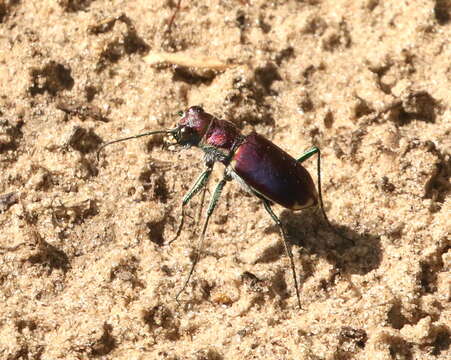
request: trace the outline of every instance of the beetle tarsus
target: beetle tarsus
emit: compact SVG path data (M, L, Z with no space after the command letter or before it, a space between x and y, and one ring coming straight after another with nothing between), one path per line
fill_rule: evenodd
M173 242L177 240L181 233L184 223L185 214L184 210L184 206L182 206L181 209L180 221L175 235L170 241L168 241L167 245L171 245Z

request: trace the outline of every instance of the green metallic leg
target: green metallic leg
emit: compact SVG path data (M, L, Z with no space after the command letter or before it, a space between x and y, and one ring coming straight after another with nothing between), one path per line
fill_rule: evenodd
M196 220L196 225L199 224L202 217L203 207L204 207L205 197L207 189L207 188L205 185L202 191L200 203Z
M303 154L302 155L298 160L296 161L301 163L308 159L312 156L317 153L320 154L320 149L315 146L308 150Z
M286 234L284 230L281 222L275 214L271 208L269 201L263 198L263 203L266 211L268 212L271 217L275 222L279 228L283 241L286 253L290 260L293 278L296 291L296 294L299 308L302 309L300 299L299 289L297 279L294 262L293 256L291 251L290 246L287 240Z
M178 303L178 299L181 294L186 288L193 273L196 265L199 260L202 251L205 235L209 220L216 206L222 191L228 179L225 176L217 185L210 201L205 220L199 240L199 244L190 270L188 276L185 281L182 287L176 296L176 300Z
M203 188L204 188L207 183L212 171L212 167L208 167L196 180L192 187L184 197L182 202L181 209L181 218L175 237L167 243L169 244L173 243L179 236L182 230L184 224L185 212L185 207L194 196Z
M355 245L355 242L353 240L346 237L337 230L334 227L329 220L325 212L324 207L322 195L321 180L321 150L315 146L305 152L297 161L301 163L309 158L315 154L318 154L317 161L317 172L318 192L320 207L323 216L326 222L333 232L353 245Z

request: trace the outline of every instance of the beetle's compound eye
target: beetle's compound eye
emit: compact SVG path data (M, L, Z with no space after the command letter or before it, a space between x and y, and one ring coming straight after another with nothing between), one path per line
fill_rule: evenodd
M199 114L204 112L203 108L199 106L195 105L196 106L191 106L188 110L189 113L197 113Z
M184 113L185 112L181 110L177 112L177 114L179 117L183 117Z

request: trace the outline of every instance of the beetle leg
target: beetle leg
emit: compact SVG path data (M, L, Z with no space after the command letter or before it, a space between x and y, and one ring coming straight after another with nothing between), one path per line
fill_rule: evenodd
M182 201L181 210L181 218L176 234L174 238L168 242L169 245L175 241L179 236L181 232L182 228L184 224L185 212L185 207L189 202L201 189L205 187L211 174L213 167L207 167L207 169L199 176L195 182L192 187L184 197Z
M207 192L207 187L205 186L204 185L201 196L200 204L196 221L197 224L195 225L199 224L201 219L204 205L206 192Z
M293 278L296 291L296 294L299 308L302 309L300 300L300 296L295 268L293 256L291 251L290 246L287 240L286 234L284 230L281 222L279 218L275 214L272 209L268 200L263 199L263 203L266 210L279 228L283 241L286 253L290 260Z
M180 295L185 289L188 284L191 277L194 271L196 265L199 260L202 251L205 235L209 220L216 206L222 191L226 183L229 180L226 175L217 185L211 199L207 210L206 217L199 240L199 244L193 261L188 275L182 287L175 297L177 302Z
M315 146L303 153L302 156L298 159L296 161L301 163L308 159L312 156L317 153L320 155L320 149L317 147Z
M305 152L297 161L302 163L304 161L308 159L315 154L318 154L317 161L317 175L318 189L320 209L325 220L328 225L333 232L337 235L349 242L353 245L356 243L351 239L350 239L343 235L340 231L336 230L329 220L324 209L322 194L321 183L321 150L315 146Z

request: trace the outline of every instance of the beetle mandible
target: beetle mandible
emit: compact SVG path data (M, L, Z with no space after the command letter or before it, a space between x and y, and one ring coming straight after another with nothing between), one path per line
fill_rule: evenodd
M206 112L199 106L191 106L184 112L179 112L180 119L175 129L153 131L111 141L102 145L98 151L98 158L101 150L106 146L118 142L150 135L162 134L171 135L176 144L187 147L197 146L204 151L204 160L206 168L200 175L182 200L181 213L181 219L175 236L169 243L177 239L181 232L183 226L185 214L184 209L189 202L207 183L216 162L224 163L225 168L223 176L217 185L210 200L205 219L199 239L199 245L188 275L182 287L176 295L176 301L188 284L201 254L207 227L211 216L217 204L222 191L227 182L234 179L247 191L251 193L261 200L265 209L278 227L284 244L285 251L289 258L295 287L298 305L301 309L299 290L292 252L284 229L280 220L271 208L272 204L277 204L294 211L313 206L319 206L326 222L335 233L353 243L333 228L324 210L321 188L320 151L319 147L313 147L305 152L300 158L296 159L264 137L254 132L244 136L236 126L228 121L219 119ZM315 154L318 154L317 161L318 190L317 192L311 176L301 163Z

